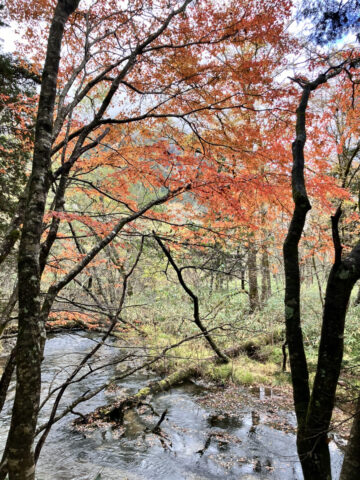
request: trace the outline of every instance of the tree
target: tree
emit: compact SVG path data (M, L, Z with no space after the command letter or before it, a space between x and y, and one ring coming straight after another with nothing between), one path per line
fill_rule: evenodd
M1 81L0 96L1 100L0 113L2 121L0 136L0 167L1 171L0 184L1 191L0 196L0 206L1 218L0 228L2 231L13 215L18 202L19 194L26 180L25 171L26 165L29 160L32 147L32 129L34 98L34 84L28 77L26 73L10 56L0 53L0 77Z
M39 78L28 69L28 65L22 63L16 58L0 51L0 116L1 120L0 139L0 210L1 214L0 221L0 235L2 235L14 213L26 178L25 171L27 163L30 159L33 142L33 132L34 110L36 102L35 93L35 85L39 82ZM3 16L4 5L0 5L0 15ZM6 26L0 19L0 26Z
M224 194L230 175L216 176L218 165L211 155L212 147L227 148L234 146L236 135L243 130L242 139L246 144L258 129L229 129L225 135L228 111L251 111L259 95L270 101L275 93L269 87L273 79L267 72L281 60L287 47L282 27L290 7L282 2L249 5L236 3L223 5L205 1L192 6L191 0L153 3L133 2L125 7L121 2L97 2L81 11L78 0L59 0L53 10L53 2L13 2L7 6L9 16L18 21L29 21L32 27L26 31L38 65L44 54L41 44L32 45L31 38L46 22L50 25L37 114L32 169L25 195L4 237L0 259L4 262L16 242L13 232L22 224L18 268L18 292L19 314L16 350L16 390L11 425L1 467L3 477L8 472L10 480L31 479L35 478L34 437L36 429L41 382L41 364L46 336L45 323L58 293L84 271L97 254L110 244L123 228L157 206L189 190L196 190L201 198L208 198L214 190ZM90 187L105 194L124 207L121 220L100 225L91 247L61 277L46 281L43 275L47 261L65 221L72 220L65 210L66 194L76 182L79 171L88 173L105 165L113 167L113 182L120 181L115 196L111 190L112 184L105 179L100 185L90 182ZM131 195L130 186L139 182L141 177L151 193L143 203ZM181 152L168 151L171 146L179 145ZM65 45L69 53L59 61ZM150 141L154 134L155 130L158 142Z
M289 350L295 409L298 424L297 447L305 479L309 480L315 478L327 480L331 479L330 457L327 436L335 401L335 393L342 363L344 327L347 307L353 286L360 276L360 243L356 244L349 254L343 258L338 226L342 211L340 205L331 219L335 259L327 283L323 314L321 336L316 374L311 392L309 382L308 369L301 328L299 251L298 247L304 228L307 212L312 208L306 191L304 176L304 147L306 139L306 111L311 93L334 77L343 73L346 68L356 68L359 63L359 58L346 60L337 67L331 67L311 82L298 78L294 79L302 89L302 95L296 113L296 137L292 145L293 162L292 175L292 190L295 206L283 250L286 280L285 304L286 336Z

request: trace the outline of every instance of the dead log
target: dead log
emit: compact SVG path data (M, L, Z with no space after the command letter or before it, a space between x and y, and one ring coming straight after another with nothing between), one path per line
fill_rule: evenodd
M124 399L103 407L101 407L86 416L86 423L96 423L97 420L113 422L122 425L124 418L124 414L128 409L135 408L145 399L150 395L154 395L167 390L183 382L199 375L200 371L198 367L191 366L193 367L186 367L176 371L160 381L152 382L145 387L141 389L135 394ZM84 419L78 419L74 422L77 424L84 423Z
M107 405L99 408L82 418L76 419L75 424L96 424L98 421L103 422L112 422L121 425L124 420L124 415L127 410L138 407L148 396L157 394L168 390L190 379L200 376L202 367L210 363L223 363L221 358L216 355L202 360L196 365L186 366L172 373L165 378L161 380L149 383L147 386L141 389L135 394ZM273 342L279 333L275 332L270 334L264 335L256 339L250 339L233 348L229 349L224 352L228 358L235 358L242 353L246 353L250 357L254 357L254 354L263 346Z

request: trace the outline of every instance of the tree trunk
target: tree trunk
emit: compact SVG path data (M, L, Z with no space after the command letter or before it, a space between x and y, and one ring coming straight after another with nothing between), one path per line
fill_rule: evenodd
M324 302L322 288L320 279L317 268L316 263L315 257L313 254L312 258L312 262L316 279L317 281L319 293L319 296L322 307L324 307Z
M343 354L343 340L346 311L352 289L360 274L360 243L357 244L346 258L342 260L342 249L338 227L341 211L340 206L332 219L332 232L335 254L335 260L328 279L323 315L322 327L316 374L310 397L307 363L301 329L300 295L299 243L303 231L307 213L311 207L306 191L304 175L304 147L306 140L306 126L305 115L310 93L319 86L343 71L344 67L342 63L339 67L328 70L326 74L321 74L312 82L298 82L303 91L297 111L296 126L296 137L292 146L293 159L292 178L292 191L295 207L283 249L286 281L285 302L285 312L286 328L292 378L295 410L298 423L297 446L305 480L331 480L331 467L327 436L335 401L336 388L340 372Z
M241 290L245 290L245 269L242 268L240 272L241 289Z
M123 423L124 414L127 409L134 408L149 395L153 395L167 390L191 378L198 376L199 370L197 367L192 366L186 367L176 371L162 380L151 383L137 392L137 393L118 402L98 409L95 412L85 416L86 421L91 421L97 418L107 421L114 422L121 424Z
M262 284L261 287L261 305L264 306L271 295L271 282L270 273L269 260L268 253L266 248L264 248L262 252L261 263Z
M249 309L251 314L259 308L259 297L257 277L257 265L256 250L252 242L253 239L251 239L248 252L248 269L249 291Z
M343 353L343 339L347 307L353 286L359 274L359 268L360 262L359 253L360 247L356 246L348 257L343 260L338 259L331 270L327 286L319 351L316 375L314 381L312 393L308 408L306 427L304 433L304 443L308 452L306 459L306 468L314 468L308 464L317 463L319 479L331 479L330 462L330 456L328 450L327 433L330 427L331 418L335 402L336 389L342 363Z
M6 259L11 252L15 244L20 237L20 228L24 218L24 214L26 199L26 189L21 196L18 204L17 211L11 221L2 241L0 245L0 264L2 264Z
M58 0L49 34L47 53L42 78L42 83L36 125L32 173L29 180L28 199L26 207L19 251L18 273L19 285L19 323L16 350L17 377L15 398L10 429L6 448L9 480L35 480L35 467L33 445L38 413L41 384L41 364L45 339L45 330L40 318L40 243L45 205L50 180L49 174L52 140L53 116L62 38L66 21L78 6L79 0Z
M17 282L10 297L7 304L4 308L1 313L0 320L0 339L4 332L6 327L11 320L11 315L14 309L18 299L18 285Z

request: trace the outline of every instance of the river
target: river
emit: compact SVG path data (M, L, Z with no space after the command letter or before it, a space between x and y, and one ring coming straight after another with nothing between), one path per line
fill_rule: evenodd
M248 389L239 389L239 395L246 399L236 416L228 416L219 408L209 407L202 401L209 392L206 387L190 382L162 394L151 400L152 407L160 414L167 410L166 418L161 425L162 436L144 432L146 428L156 425L157 418L148 411L143 415L132 411L127 414L122 436L108 428L77 432L73 427L74 415L70 414L53 426L40 457L37 470L37 480L155 480L256 479L299 480L303 478L297 457L294 434L270 426L263 422L264 411L255 411L251 399L253 395ZM94 345L93 336L81 333L61 333L53 336L47 341L43 366L43 398L48 390L65 379L71 370ZM114 365L89 376L80 383L73 384L66 390L61 403L60 410L80 395L114 377L119 366ZM149 381L156 378L152 372L139 372L122 381L119 387L128 393L135 392ZM99 406L110 402L119 391L103 391L89 401L76 407L76 411L87 413ZM108 345L101 348L94 360L93 368L102 363L108 363L120 353L111 339ZM0 441L4 444L10 419L11 400L2 411ZM334 478L338 478L342 456L335 444L331 442ZM279 409L285 423L295 425L294 413ZM50 404L41 410L39 423L43 423L49 415ZM13 384L9 393L10 400L14 394Z

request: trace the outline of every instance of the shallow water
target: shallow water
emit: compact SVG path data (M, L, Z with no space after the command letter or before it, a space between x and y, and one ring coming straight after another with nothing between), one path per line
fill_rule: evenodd
M152 398L151 405L160 414L167 409L166 419L161 425L163 438L152 433L145 433L146 427L153 427L159 418L151 414L150 410L141 415L134 411L128 412L125 419L125 434L119 438L110 428L88 432L76 432L72 427L72 421L75 417L71 414L53 426L39 460L37 472L37 480L126 480L149 480L256 479L300 480L303 476L297 459L294 435L262 424L262 414L254 410L249 402L244 402L244 406L236 417L229 417L222 412L205 408L196 401L207 393L205 388L191 382ZM57 335L47 341L43 368L44 397L50 385L60 384L71 370L71 366L77 365L85 353L93 347L94 343L88 335L70 333ZM63 408L80 395L114 376L116 370L113 365L68 388L61 403ZM122 381L121 386L129 393L136 391L155 377L151 374L140 372ZM86 413L112 400L116 393L102 392L89 401L76 407L76 411ZM93 368L102 363L106 363L119 354L119 349L111 347L111 342L97 354ZM10 416L10 403L8 403L0 420L1 429L0 440L4 443ZM341 453L331 442L334 478L337 478L341 462ZM294 423L294 414L285 411L280 413L288 423ZM49 412L50 405L41 410L40 423L45 421ZM249 396L254 395L244 389L240 394ZM260 398L272 392L259 391Z

